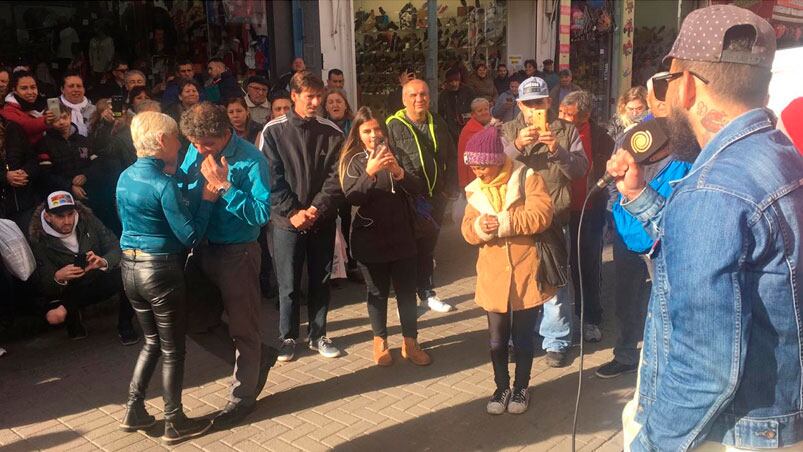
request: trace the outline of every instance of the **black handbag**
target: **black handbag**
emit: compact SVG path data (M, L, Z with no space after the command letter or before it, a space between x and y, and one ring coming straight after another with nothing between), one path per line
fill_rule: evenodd
M432 215L433 207L431 203L422 195L412 195L402 188L404 200L411 219L415 239L420 239L435 236L439 231L440 227Z
M539 265L536 270L535 279L540 289L543 284L561 289L569 283L569 259L565 236L561 227L553 221L547 229L533 236L537 253L540 259ZM520 191L522 198L526 199L525 187L527 167L520 172Z

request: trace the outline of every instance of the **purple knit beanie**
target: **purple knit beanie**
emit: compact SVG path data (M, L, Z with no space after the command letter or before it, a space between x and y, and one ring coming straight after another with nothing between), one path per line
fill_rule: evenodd
M490 126L477 133L467 142L464 157L464 163L469 166L475 165L480 166L503 166L506 160L502 142L496 127Z

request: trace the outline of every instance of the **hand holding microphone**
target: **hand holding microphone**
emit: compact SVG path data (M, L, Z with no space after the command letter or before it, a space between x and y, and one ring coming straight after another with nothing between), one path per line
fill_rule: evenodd
M633 200L642 192L647 183L644 179L643 171L639 165L646 163L653 163L666 157L669 152L662 152L668 142L668 138L665 132L662 123L663 118L655 118L636 125L627 131L622 141L622 148L616 151L606 165L606 173L591 189L590 194L603 189L609 184L615 181L617 190L628 200Z

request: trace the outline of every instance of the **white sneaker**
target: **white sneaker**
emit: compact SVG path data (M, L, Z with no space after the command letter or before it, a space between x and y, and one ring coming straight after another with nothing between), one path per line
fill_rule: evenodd
M452 306L447 303L442 302L437 296L431 296L427 298L427 304L429 308L434 311L443 313L448 312L454 309Z
M585 324L583 328L583 335L585 342L591 342L593 343L600 342L602 338L602 334L598 326L589 324Z

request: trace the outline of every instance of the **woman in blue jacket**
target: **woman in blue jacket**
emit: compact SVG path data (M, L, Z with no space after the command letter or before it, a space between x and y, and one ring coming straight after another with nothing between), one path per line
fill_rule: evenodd
M190 419L184 415L181 400L184 367L186 326L184 264L187 249L196 245L204 235L212 208L218 197L217 193L207 189L197 212L189 213L175 180L171 176L175 173L180 145L177 122L163 113L143 112L135 116L131 124L131 132L138 160L121 174L117 187L118 210L123 229L120 244L122 251L121 269L125 291L135 311L145 337L145 342L136 364L130 386L126 412L120 426L122 430L130 432L148 428L155 423L155 418L147 413L144 404L145 392L159 358L163 356L162 370L165 423L164 443L172 444L204 433L211 425L210 420Z

